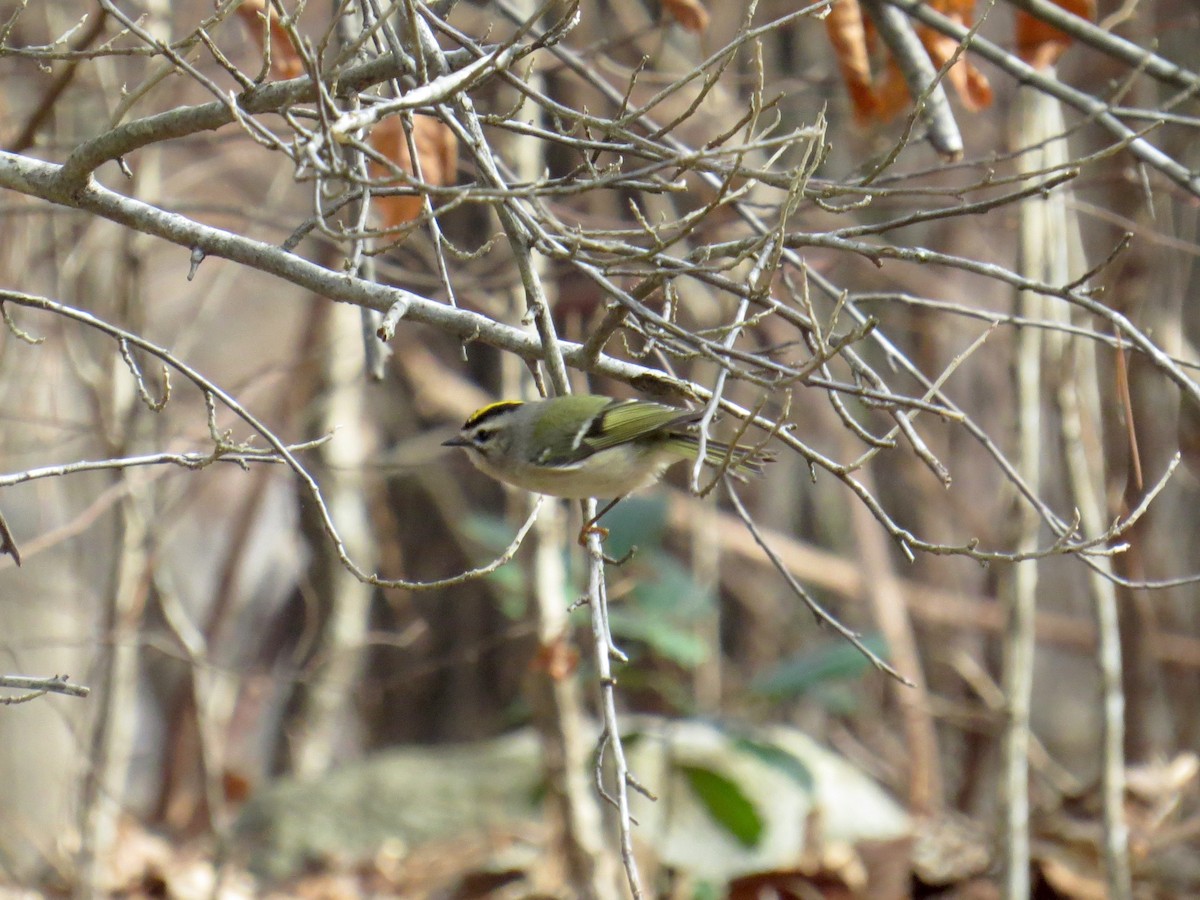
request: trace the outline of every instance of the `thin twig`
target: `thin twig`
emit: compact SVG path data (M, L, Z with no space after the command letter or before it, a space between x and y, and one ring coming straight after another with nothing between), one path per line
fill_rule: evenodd
M34 691L34 694L20 697L8 697L0 698L0 703L5 705L26 702L49 693L56 693L83 698L89 696L91 688L70 681L69 676L63 675L46 678L8 675L0 675L0 688Z

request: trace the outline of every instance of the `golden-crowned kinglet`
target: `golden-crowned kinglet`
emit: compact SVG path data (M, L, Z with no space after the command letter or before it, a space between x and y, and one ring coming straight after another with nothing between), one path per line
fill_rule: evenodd
M474 466L494 478L529 491L571 499L619 497L657 482L672 463L698 456L698 436L688 428L703 416L703 410L685 410L643 400L616 400L604 396L574 394L531 402L501 401L482 407L469 417L458 434L443 445L464 447ZM768 456L751 448L708 441L705 461L718 466L728 457L730 471L739 474L759 472Z

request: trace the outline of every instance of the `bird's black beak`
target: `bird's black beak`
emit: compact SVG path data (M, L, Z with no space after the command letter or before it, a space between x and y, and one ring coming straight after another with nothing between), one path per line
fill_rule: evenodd
M461 447L470 446L471 442L461 435L457 435L442 442L441 446L456 447Z

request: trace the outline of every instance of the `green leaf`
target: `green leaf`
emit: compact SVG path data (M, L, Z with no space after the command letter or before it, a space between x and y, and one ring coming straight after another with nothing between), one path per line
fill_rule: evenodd
M789 776L806 791L811 791L814 785L813 774L800 758L778 745L744 736L734 737L734 747L754 757Z
M694 634L661 617L651 616L639 611L622 608L611 608L609 614L609 622L612 632L618 641L635 640L643 643L661 657L686 669L693 669L708 659L710 648Z
M635 561L644 553L661 547L663 536L666 530L667 514L667 502L665 496L659 495L637 496L624 499L602 518L600 524L609 529L609 536L605 542L605 552L615 558L621 558L635 545L640 549Z
M486 576L486 580L494 586L502 614L510 620L522 620L527 613L529 597L525 566L517 564L508 564L496 568ZM463 523L463 534L485 551L478 556L480 564L488 562L505 549L513 539L513 526L505 517L473 513Z
M639 730L622 732L621 739L623 748L627 751L643 742L648 737L646 733Z
M826 682L858 676L872 667L870 661L854 646L843 640L835 640L818 649L806 651L785 661L752 682L750 689L759 694L778 699L803 694ZM874 634L862 638L863 644L882 658L887 659L887 645L882 635Z
M714 592L699 586L692 576L691 571L672 556L664 553L655 553L645 560L645 573L641 575L633 593L635 607L645 614L681 624L694 621L711 612L715 602Z
M499 590L510 593L518 593L522 595L526 593L526 580L521 565L506 565L496 568L486 576L488 581L494 584Z
M512 542L515 530L511 522L505 517L483 514L471 514L466 517L462 527L464 535L492 555L498 554Z
M669 554L653 551L640 553L630 565L636 585L627 598L611 607L609 618L611 628L618 641L631 640L643 643L651 652L686 669L694 668L708 659L718 650L696 634L695 623L711 613L715 600L715 593L698 585L687 568Z
M756 847L761 840L764 829L764 822L754 805L737 784L725 776L710 769L698 766L680 765L679 769L702 805L716 823L723 827L739 844L748 849Z

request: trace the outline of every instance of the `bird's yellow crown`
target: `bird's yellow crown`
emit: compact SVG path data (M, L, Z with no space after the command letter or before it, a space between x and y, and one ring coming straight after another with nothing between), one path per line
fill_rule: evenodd
M499 400L486 405L473 412L462 426L464 430L471 428L479 423L496 415L503 411L517 408L523 405L523 401L507 400Z

